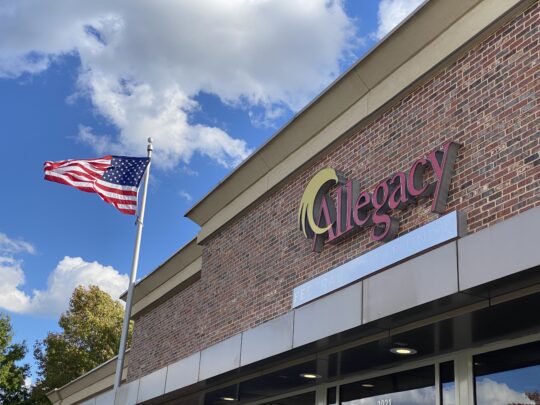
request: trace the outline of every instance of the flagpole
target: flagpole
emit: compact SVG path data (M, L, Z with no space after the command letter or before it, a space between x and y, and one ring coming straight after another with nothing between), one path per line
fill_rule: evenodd
M137 218L137 227L135 245L133 256L130 280L129 283L123 324L120 344L117 362L114 386L115 392L120 387L124 362L125 353L130 321L134 286L135 281L136 281L139 257L140 245L141 241L148 185L150 172L151 158L153 149L152 138L148 138L147 155L148 153L149 162L146 171L143 186L143 191L139 214Z

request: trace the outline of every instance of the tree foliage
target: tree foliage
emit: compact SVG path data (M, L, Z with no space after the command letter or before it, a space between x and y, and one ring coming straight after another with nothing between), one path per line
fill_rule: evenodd
M38 365L38 373L39 377L35 391L36 402L39 396L55 388L59 388L115 356L118 351L124 312L122 305L96 286L91 286L87 288L81 286L75 289L70 300L69 309L60 317L59 324L62 330L60 333L49 333L43 341L38 341L35 346L34 355ZM129 341L130 339L132 326L130 325Z
M12 343L13 337L13 330L8 316L0 313L0 404L23 404L28 400L29 394L27 387L25 387L25 379L29 374L29 365L17 365L24 357L27 350L24 342L19 344Z

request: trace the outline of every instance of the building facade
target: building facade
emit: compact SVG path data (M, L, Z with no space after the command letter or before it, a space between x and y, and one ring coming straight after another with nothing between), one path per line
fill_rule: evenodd
M134 332L124 384L117 393L109 391L114 360L49 395L55 403L116 404L376 404L540 404L540 241L540 4L533 0L429 0L186 214L202 227L198 236L136 285L133 312Z

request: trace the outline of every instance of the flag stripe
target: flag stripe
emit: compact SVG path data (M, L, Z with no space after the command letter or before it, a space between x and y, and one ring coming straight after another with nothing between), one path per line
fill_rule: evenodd
M50 176L63 179L65 181L69 182L71 186L78 187L86 187L91 189L94 191L92 182L88 181L80 181L76 179L71 178L69 175L65 174L61 174L54 172L50 171L46 171L46 176Z
M136 196L137 194L137 188L135 187L124 186L120 187L114 187L118 185L115 185L101 180L97 180L95 183L96 187L102 190L108 191L120 194L127 195Z
M123 202L115 201L115 200L97 193L100 198L104 201L111 204L120 211L127 214L134 215L135 215L136 211L136 202L133 204L126 204Z
M112 160L112 156L105 156L105 157L93 159L71 159L59 161L48 161L44 163L49 164L47 163L51 164L60 165L73 162L85 162L101 164L110 164L111 160Z
M73 176L74 180L89 181L93 182L95 180L95 176L90 175L86 172L79 170L74 170L67 168L62 168L58 169L55 169L54 172L55 173L62 175Z
M79 166L84 166L93 169L103 171L107 169L110 165L110 161L108 164L106 161L101 160L98 162L81 161L77 161L69 160L70 161L56 162L45 162L45 167L49 169L54 169L62 167Z
M102 176L104 172L109 166L100 167L96 167L88 165L80 164L69 164L71 165L62 166L57 169L58 170L78 170L86 173L94 177L100 177Z
M93 180L88 178L82 177L75 173L62 173L50 172L48 173L53 173L57 175L61 176L72 181L76 184L81 183L87 184L89 187L93 189Z
M126 207L135 208L137 204L137 200L132 201L120 200L113 197L110 197L106 195L99 193L97 193L103 200L109 203L117 205L121 205Z
M107 197L120 201L123 201L127 203L135 202L135 204L137 200L137 196L127 196L115 193L111 193L106 191L97 190L96 188L96 192L101 195Z
M45 175L45 179L50 181L75 187L79 190L87 192L95 192L95 190L90 186L83 186L81 182L78 186L73 183L78 183L66 178L63 176L56 175L53 173Z

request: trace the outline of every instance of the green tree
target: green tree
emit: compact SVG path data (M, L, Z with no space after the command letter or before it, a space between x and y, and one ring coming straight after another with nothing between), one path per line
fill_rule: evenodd
M37 362L39 376L33 395L35 402L45 402L44 394L55 388L59 388L118 354L124 310L121 304L96 286L91 286L87 288L80 286L75 289L70 300L69 309L60 317L59 324L63 331L59 333L49 333L43 341L38 341L35 346L34 355ZM129 344L131 337L132 325L130 325Z
M23 404L28 400L29 394L28 390L25 386L25 379L29 374L29 365L17 365L16 363L23 359L27 350L24 342L19 344L12 343L14 333L8 316L0 313L0 404Z

